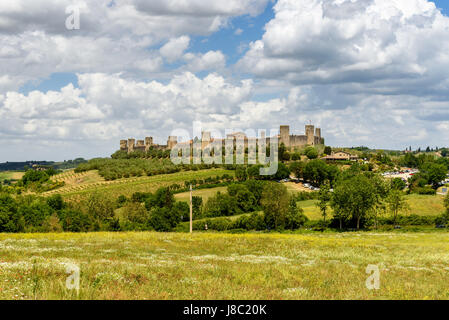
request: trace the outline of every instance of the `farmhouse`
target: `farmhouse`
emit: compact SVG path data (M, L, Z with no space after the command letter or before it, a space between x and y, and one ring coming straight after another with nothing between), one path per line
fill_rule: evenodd
M353 155L347 152L341 151L339 152L332 153L332 154L322 158L323 160L332 161L354 161L358 160L358 156L357 155Z

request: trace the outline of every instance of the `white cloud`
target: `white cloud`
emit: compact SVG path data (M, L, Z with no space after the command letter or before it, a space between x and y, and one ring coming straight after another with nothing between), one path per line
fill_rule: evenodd
M0 96L0 146L9 144L12 140L19 142L22 149L38 142L45 143L66 141L69 145L84 141L88 147L97 140L109 145L109 152L114 151L118 140L130 136L141 137L152 134L162 144L173 129L179 128L190 129L194 120L207 122L211 120L210 114L232 115L237 112L239 104L250 99L252 92L252 80L244 80L235 84L216 74L210 74L203 78L199 78L192 73L186 72L176 76L167 84L155 81L145 82L125 79L117 75L109 75L104 73L86 74L78 74L79 90L70 84L59 91L50 91L46 93L34 91L26 95L16 92L9 92ZM97 148L88 151L88 156L99 156ZM74 149L69 148L65 151L74 153Z
M180 58L188 47L190 42L190 38L187 36L182 36L178 38L173 38L168 41L162 48L161 46L160 52L163 57L167 59L168 62L173 62Z
M185 54L183 58L187 63L187 69L193 72L197 72L205 70L219 70L224 68L226 64L226 59L224 55L221 51L209 51L204 54L195 54L189 53Z
M363 86L356 89L364 91L375 89L389 93L393 91L402 92L425 83L437 84L448 76L440 70L449 68L449 39L446 31L449 27L449 18L442 15L436 8L433 2L420 0L279 0L274 7L276 17L266 25L266 31L262 39L252 43L250 49L238 65L260 77L284 79L296 84L315 83L357 83Z
M409 145L447 145L446 133L449 121L449 35L449 18L441 14L432 2L424 0L279 0L274 7L276 16L266 25L263 37L247 46L242 42L240 52L247 51L233 70L226 69L227 58L219 46L202 53L188 51L192 42L196 46L197 36L207 36L221 28L232 26L230 18L246 15L255 16L263 11L269 0L217 0L205 5L203 0L146 1L140 0L109 1L83 1L86 5L81 12L81 30L65 30L66 7L72 0L0 1L0 148L18 146L0 160L11 160L11 153L20 160L29 155L42 155L47 158L108 155L116 149L118 140L129 136L140 137L151 134L162 143L174 128L190 129L193 120L201 120L205 125L218 128L275 128L281 124L290 124L293 131L301 133L309 120L322 127L327 142L332 145L366 145L377 147L402 148ZM19 88L29 80L40 80L55 72L77 72L79 89L70 84L57 91L20 93ZM180 63L174 71L164 62ZM232 77L237 74L246 79L241 82ZM210 74L199 77L198 72Z
M255 15L263 11L268 0L222 1L215 1L207 6L196 0L170 1L164 2L129 0L116 1L106 0L38 0L32 1L17 0L0 2L0 75L20 79L20 85L28 81L42 79L55 72L122 72L135 77L148 78L148 73L167 73L162 58L170 62L182 57L189 44L190 36L195 35L207 36L226 26L229 19L242 15ZM68 16L65 9L71 5L80 6L80 30L67 30L65 23ZM5 92L7 88L0 85L0 92ZM198 68L210 68L199 63ZM156 48L163 44L160 51Z

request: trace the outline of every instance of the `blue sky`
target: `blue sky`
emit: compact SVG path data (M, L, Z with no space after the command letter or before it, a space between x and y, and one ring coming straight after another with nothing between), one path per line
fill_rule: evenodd
M194 52L206 53L211 50L219 50L226 55L226 64L231 65L236 63L247 49L250 42L255 41L263 37L264 31L264 27L274 16L273 6L276 2L269 2L262 13L254 17L247 15L236 17L229 21L228 26L219 30L219 31L207 36L198 36L192 37L189 49ZM70 83L78 88L78 81L75 73L66 72L60 73L51 73L48 77L34 80L28 82L21 87L19 91L24 94L34 90L45 92L52 90L58 90ZM449 0L433 0L437 7L442 10L442 13L446 15L449 13ZM168 68L176 69L180 65L175 63L173 64L168 64ZM199 75L207 74L204 72ZM163 44L156 46L159 47Z
M449 20L449 4L447 0L434 0L443 15L429 6L428 0L376 0L367 5L368 1L296 0L216 0L207 4L201 0L146 1L130 0L110 6L110 0L87 0L85 8L79 8L80 29L69 30L66 23L70 17L66 12L73 0L34 0L31 6L27 0L4 0L18 5L0 7L0 150L11 150L0 154L0 161L59 160L108 156L116 150L119 139L152 137L162 145L174 130L191 130L194 121L199 121L210 129L239 131L276 128L289 123L293 132L301 134L309 120L321 128L327 144L333 146L351 146L364 145L374 148L403 149L407 147L448 146L449 114ZM397 20L398 12L404 19Z
M442 12L446 15L448 14L449 10L449 4L447 0L434 0L433 2L436 4L437 8L442 9Z
M274 16L273 6L275 2L269 2L266 6L264 11L257 16L245 15L236 17L229 21L228 25L216 32L206 36L192 36L189 50L194 52L205 53L211 50L219 50L226 55L226 64L231 65L236 63L247 49L250 42L258 40L263 36L265 24L269 22ZM47 77L42 79L37 79L28 82L21 87L19 91L24 94L28 94L30 91L37 90L42 92L46 92L50 90L59 90L63 87L71 83L78 88L78 81L75 73L67 72L61 73L53 73ZM180 66L179 62L166 65L170 69L174 69ZM162 43L155 46L155 48L159 48L164 44ZM207 74L203 72L198 74L202 75ZM149 50L154 49L150 46Z

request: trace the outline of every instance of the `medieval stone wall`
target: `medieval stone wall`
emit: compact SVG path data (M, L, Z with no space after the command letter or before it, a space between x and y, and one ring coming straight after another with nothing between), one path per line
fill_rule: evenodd
M279 143L284 143L287 148L300 148L309 145L320 145L324 144L324 138L321 137L321 128L316 128L312 125L305 125L305 135L290 135L290 128L287 124L282 126L280 126ZM153 137L146 137L145 140L137 140L137 144L135 139L120 140L120 150L129 152L138 151L148 152L151 147L162 150L171 149L177 144L177 136L168 136L167 145L159 145L153 143ZM204 131L202 134L201 141L202 149L206 148L211 142L216 140L211 137L211 132ZM227 139L232 140L235 144L237 138L241 139L244 133L235 133L227 136ZM248 145L248 137L244 137L245 149ZM266 137L267 146L270 142L270 138Z

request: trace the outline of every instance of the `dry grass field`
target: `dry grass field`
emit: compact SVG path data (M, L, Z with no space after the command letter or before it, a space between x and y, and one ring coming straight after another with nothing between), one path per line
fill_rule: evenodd
M0 234L0 299L449 299L449 233L386 233L262 234L235 235L212 233L200 233L192 235L181 233L143 233L37 234ZM66 266L67 262L80 267L80 282L79 291L66 289ZM366 269L369 264L378 266L380 271L380 290L369 290L366 286Z
M18 180L22 178L24 174L24 172L14 171L3 171L5 172L0 172L0 181L7 179L11 179Z

